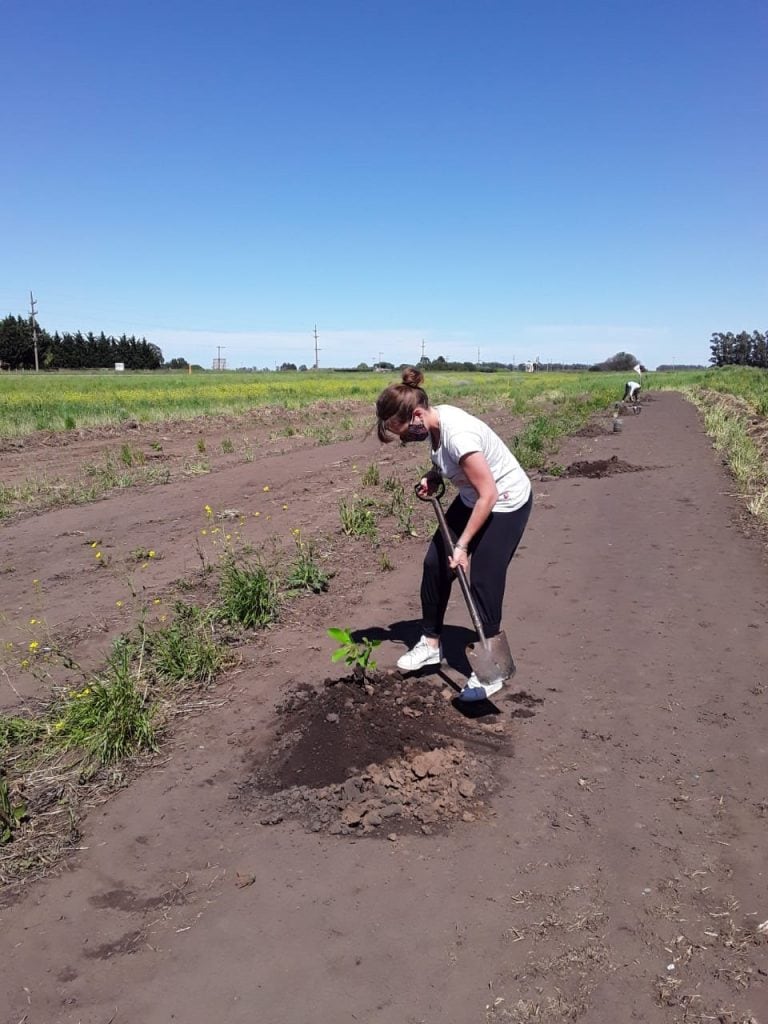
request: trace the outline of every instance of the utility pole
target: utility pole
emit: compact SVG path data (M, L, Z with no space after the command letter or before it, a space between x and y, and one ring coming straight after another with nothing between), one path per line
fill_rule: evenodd
M424 339L422 339L421 346L421 359L422 363L425 355L425 343Z
M318 336L317 327L315 323L314 328L314 337L315 357L314 368L315 370L319 369L319 358L318 354L320 350L318 346Z
M30 322L34 347L35 367L37 373L39 370L37 337L37 331L35 319L36 308L36 300L34 300L32 291L30 289Z
M480 363L480 349L478 346L477 351L477 365L481 364Z
M219 371L224 368L221 353L222 348L226 347L218 344L217 349L217 360L216 358L214 369Z

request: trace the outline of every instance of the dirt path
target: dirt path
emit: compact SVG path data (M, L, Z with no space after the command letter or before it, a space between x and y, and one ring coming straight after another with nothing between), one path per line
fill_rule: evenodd
M166 749L167 759L87 819L81 848L59 876L40 881L0 913L4 945L2 1024L223 1022L417 1024L615 1022L768 1022L766 940L757 927L768 919L765 852L768 821L768 743L766 737L768 573L761 548L738 529L731 485L698 425L695 410L674 394L661 394L619 433L569 441L559 462L618 458L639 470L600 478L566 478L539 483L527 540L510 573L505 625L520 667L514 686L476 728L500 727L509 741L495 755L496 790L484 815L426 835L398 829L371 838L313 833L291 821L266 826L241 796L266 750L275 703L292 683L322 683L332 646L321 625L330 621L381 632L380 665L392 660L410 634L418 611L418 562L424 541L403 541L391 574L342 573L334 591L267 637L258 662L246 663L232 681L227 705L184 724ZM324 493L315 484L291 483L295 466L278 461L268 467L275 497L274 515L295 501L303 518L322 525ZM217 475L218 505L257 494L260 482L233 468ZM457 594L449 615L447 678L458 678L466 619ZM107 503L43 517L53 537L71 528L54 518L79 515L86 533L94 529L93 515L112 515ZM352 442L325 450L342 480L365 447ZM151 491L137 516L181 521L182 507L156 508ZM192 555L176 553L152 568L166 585ZM55 598L63 619L77 591L63 577ZM202 506L211 491L192 480L186 507ZM388 451L387 457L415 470L418 454ZM410 682L416 693L431 685L427 678ZM149 528L131 544L152 542Z

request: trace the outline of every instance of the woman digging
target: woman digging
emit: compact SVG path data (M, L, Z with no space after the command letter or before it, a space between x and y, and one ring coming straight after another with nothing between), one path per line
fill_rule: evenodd
M422 498L434 494L445 476L454 483L460 492L445 514L454 545L454 556L449 556L439 531L434 534L424 560L421 584L422 634L417 644L397 661L398 668L410 672L442 662L440 638L454 574L459 566L467 573L471 556L471 589L486 636L490 639L500 632L507 569L523 535L532 507L532 490L528 476L500 438L483 421L452 405L431 406L426 392L422 389L423 374L415 368L404 369L401 383L388 386L380 395L376 404L379 439L384 443L397 439L404 443L430 440L432 468L421 480L416 491ZM503 681L482 684L473 671L458 697L463 701L484 700L502 689Z

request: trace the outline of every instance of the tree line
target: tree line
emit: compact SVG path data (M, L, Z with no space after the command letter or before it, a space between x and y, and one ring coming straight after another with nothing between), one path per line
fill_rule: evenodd
M718 332L712 334L710 345L710 363L718 367L729 365L742 365L763 368L768 368L768 332L764 333L755 330L751 332L743 331L737 334L730 332Z
M164 365L163 354L159 347L143 338L123 335L118 338L103 333L50 333L38 327L36 331L39 368L47 370L113 368L115 363L123 363L126 370L156 370ZM31 323L27 318L9 315L0 321L0 367L15 370L35 370L35 340Z

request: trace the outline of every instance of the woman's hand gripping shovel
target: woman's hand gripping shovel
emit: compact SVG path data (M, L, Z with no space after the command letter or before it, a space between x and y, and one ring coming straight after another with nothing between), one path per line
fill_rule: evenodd
M480 642L479 644L471 644L466 649L467 658L479 682L484 686L493 686L497 683L506 681L514 676L516 669L505 633L501 631L491 639L486 637L470 588L466 575L462 567L458 566L456 570L463 595ZM420 483L416 485L416 495L421 500L431 502L434 510L445 546L450 555L454 556L454 543L449 531L440 500L445 492L445 483L441 480L434 494L424 494Z

